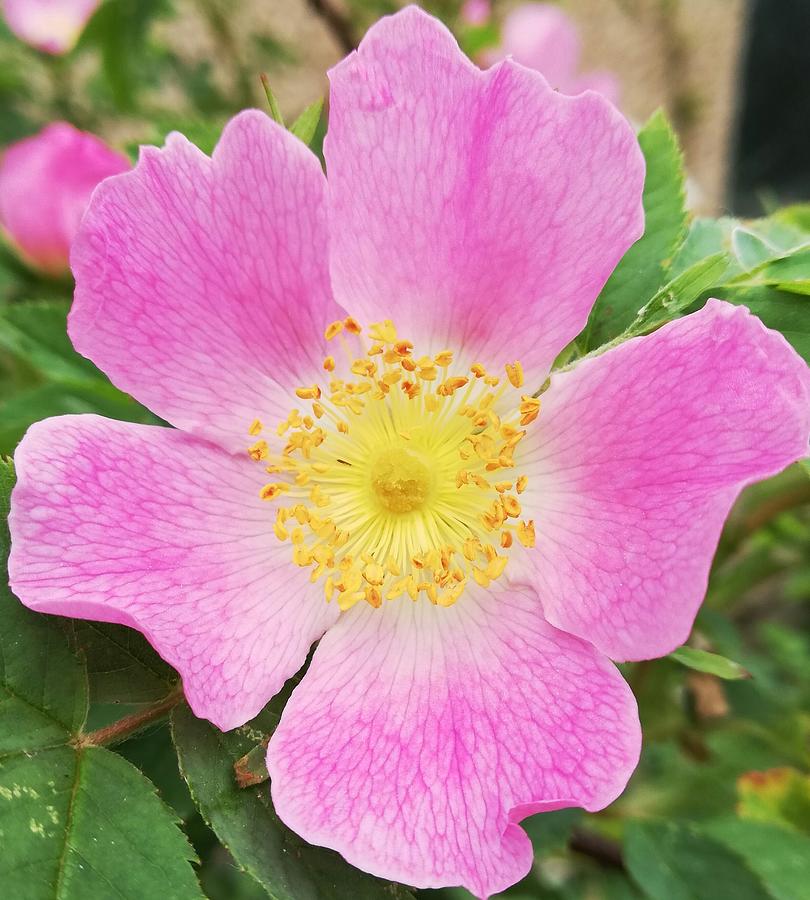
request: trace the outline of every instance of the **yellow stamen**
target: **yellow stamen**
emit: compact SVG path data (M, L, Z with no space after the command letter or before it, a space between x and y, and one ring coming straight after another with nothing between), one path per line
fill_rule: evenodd
M290 543L293 563L309 570L310 581L324 580L324 598L346 611L362 600L373 608L402 597L446 608L462 600L469 584L487 587L504 574L515 548L535 546L535 522L519 520L523 510L517 496L527 488L527 477L520 473L520 443L541 409L538 398L517 393L525 381L519 361L505 365L506 379L488 373L480 362L461 372L452 370L454 355L448 348L432 356L415 354L413 342L399 336L392 321L386 320L367 328L368 343L362 347L342 340L349 368L344 379L331 376L327 385L303 385L294 393L308 408L293 411L277 426L278 445L258 438L247 451L275 479L258 490L262 499L275 501L274 539ZM357 321L349 317L326 328L326 339L363 333ZM264 428L257 418L247 430L256 439ZM335 358L329 355L323 362L324 372L335 372Z
M516 361L511 364L506 364L505 368L507 376L512 386L519 389L524 383L524 375L522 366L520 362Z
M324 332L324 336L327 341L331 340L339 334L343 329L344 325L342 321L336 321L329 324Z

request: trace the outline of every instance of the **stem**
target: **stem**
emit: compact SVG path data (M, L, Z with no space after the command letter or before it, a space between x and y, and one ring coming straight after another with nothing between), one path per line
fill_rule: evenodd
M322 19L344 52L349 53L356 49L357 43L350 20L338 10L332 6L329 0L308 0L308 4L315 14Z
M182 686L178 685L167 697L153 705L94 731L79 735L75 742L76 747L103 746L119 743L150 724L165 717L184 697Z

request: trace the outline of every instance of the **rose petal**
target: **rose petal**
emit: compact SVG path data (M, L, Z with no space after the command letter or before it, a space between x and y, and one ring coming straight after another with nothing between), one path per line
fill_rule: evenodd
M550 627L541 616L537 596L527 590L504 592L469 591L450 609L396 600L376 611L362 603L341 619L319 644L308 672L289 700L267 752L274 807L284 822L308 841L338 850L350 863L374 874L420 887L462 884L481 897L500 891L524 876L532 863L532 847L518 820L534 812L578 805L596 811L619 795L638 759L640 734L634 698L614 667L588 644Z
M766 328L744 308L712 300L699 312L669 324L648 337L633 340L555 377L545 395L531 450L521 462L530 477L522 507L537 520L537 544L527 579L537 588L550 623L590 641L614 660L660 657L685 641L706 589L710 565L725 517L742 487L777 472L807 452L810 429L810 374L806 365L780 334Z
M181 673L187 698L195 713L228 730L252 718L303 663L310 646L338 616L308 583L307 572L292 565L289 547L279 543L272 532L272 511L258 497L262 469L171 429L115 422L94 416L64 416L35 424L15 452L18 480L12 495L10 586L26 606L38 611L129 625L143 632L160 654Z
M165 149L145 148L134 172L104 183L95 194L75 244L71 259L78 286L69 325L74 345L108 374L113 382L173 424L237 450L245 447L247 429L253 419L284 420L295 403L292 387L313 381L325 353L324 325L342 314L331 299L327 268L327 242L323 205L324 179L317 159L301 142L258 111L246 111L229 122L211 160L178 134L169 135Z
M557 353L581 330L594 300L617 261L642 232L643 159L630 126L605 100L593 94L571 99L554 92L540 76L508 61L482 73L465 58L447 29L415 7L411 7L372 26L358 50L331 71L331 114L325 150L328 165L333 244L332 273L336 296L355 316L368 320L392 317L403 335L433 349L466 347L467 355L494 366L519 357L532 384L542 378Z

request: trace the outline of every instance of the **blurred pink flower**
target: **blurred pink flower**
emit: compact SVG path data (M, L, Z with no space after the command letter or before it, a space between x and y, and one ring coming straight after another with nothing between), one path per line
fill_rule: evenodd
M70 247L93 190L102 179L129 169L131 164L124 156L112 150L94 135L80 131L66 123L53 123L39 133L9 146L0 157L0 226L24 258L35 267L55 275L67 272Z
M618 82L613 74L599 70L580 74L581 43L577 27L570 17L557 6L543 3L528 3L513 9L503 22L501 44L497 49L488 51L484 60L489 64L509 56L523 65L541 72L551 86L565 94L575 95L589 89L599 92L614 104L618 104L620 92Z
M44 52L59 55L70 51L75 45L86 24L100 4L102 0L2 0L2 11L10 29L19 39Z
M485 72L470 63L441 23L411 7L372 26L358 49L331 71L330 122L325 147L329 180L306 145L257 110L230 121L210 159L177 133L161 149L145 148L134 171L105 181L94 196L72 252L77 289L68 327L75 347L176 429L116 422L95 416L64 416L33 425L16 452L18 480L12 496L10 578L14 592L32 609L135 626L179 672L192 710L226 730L252 719L319 644L269 743L267 760L275 811L292 829L369 872L420 887L462 884L484 898L525 876L534 858L521 818L562 807L604 808L622 791L639 757L640 731L634 697L611 661L664 655L686 639L699 606L723 520L742 486L776 472L806 452L810 420L808 369L786 341L742 308L712 300L701 311L554 375L540 402L534 395L561 349L579 333L612 268L643 230L643 159L630 125L602 96L557 94L537 73L506 60ZM369 324L364 354L358 321Z
M460 15L463 22L468 25L475 26L485 25L489 20L491 13L491 6L489 0L465 0L462 6Z

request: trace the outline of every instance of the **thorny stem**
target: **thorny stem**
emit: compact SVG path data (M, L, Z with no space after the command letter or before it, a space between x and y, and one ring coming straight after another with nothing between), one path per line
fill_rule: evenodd
M159 702L140 711L124 717L117 721L91 732L79 735L74 742L77 747L104 746L119 743L150 724L165 717L184 697L182 686L178 685L172 692Z

